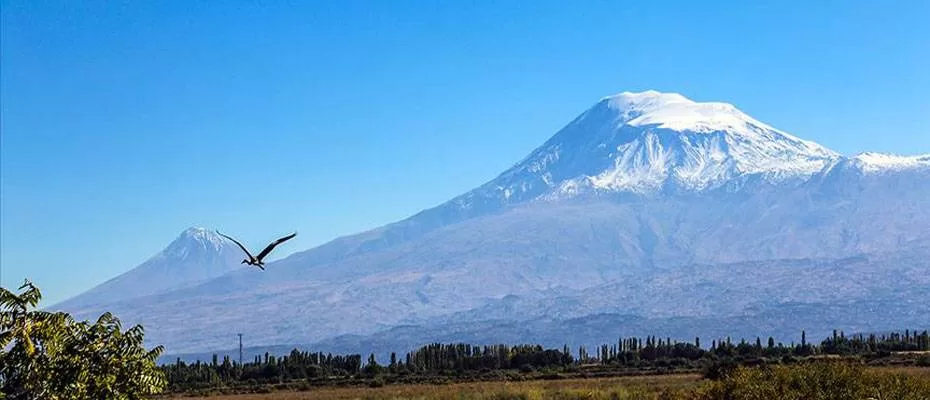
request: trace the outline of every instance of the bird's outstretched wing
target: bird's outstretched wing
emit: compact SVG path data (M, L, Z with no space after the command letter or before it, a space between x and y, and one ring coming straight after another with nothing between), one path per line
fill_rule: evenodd
M238 245L248 256L250 259L254 258L251 254L241 243L234 239L233 238L221 233L217 230L216 233L232 241Z
M268 254L274 249L274 247L285 241L289 240L297 235L296 231L295 233L281 238L268 245L265 249L261 251L257 257L257 259L261 261Z

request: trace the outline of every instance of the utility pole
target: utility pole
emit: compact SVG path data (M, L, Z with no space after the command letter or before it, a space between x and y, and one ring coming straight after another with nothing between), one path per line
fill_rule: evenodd
M243 334L242 333L238 333L239 341L239 362L240 368L243 364L243 355L242 338Z

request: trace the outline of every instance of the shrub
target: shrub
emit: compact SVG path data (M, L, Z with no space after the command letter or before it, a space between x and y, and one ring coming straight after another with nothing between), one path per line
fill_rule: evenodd
M774 399L781 398L804 399L860 399L869 398L913 400L930 398L930 383L927 379L888 371L868 371L862 364L845 362L815 362L808 363L750 368L738 367L720 380L708 383L697 392L700 399Z
M725 378L737 368L737 364L733 361L729 359L725 359L723 360L715 360L708 363L703 369L703 374L704 378L712 380L719 380Z
M930 367L930 355L924 355L920 357L919 357L916 363L919 366L926 367Z

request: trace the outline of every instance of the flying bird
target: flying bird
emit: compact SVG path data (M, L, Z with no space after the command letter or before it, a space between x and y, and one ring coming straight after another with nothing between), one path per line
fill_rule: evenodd
M278 245L296 236L296 232L292 234L276 240L271 243L256 256L254 256L239 242L231 237L221 233L217 230L218 234L234 242L245 252L248 257L241 262L250 265L256 266L263 270L264 270L263 264L263 259Z

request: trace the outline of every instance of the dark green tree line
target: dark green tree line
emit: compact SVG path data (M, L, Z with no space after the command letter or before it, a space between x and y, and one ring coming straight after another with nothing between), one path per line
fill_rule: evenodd
M701 347L701 338L695 338L694 342L679 342L666 337L620 338L614 343L600 345L593 355L582 345L574 355L566 345L559 349L547 349L540 345L475 345L460 343L449 344L435 343L423 346L400 357L391 352L387 366L380 365L372 353L363 365L361 354L343 356L294 350L288 356L276 357L267 354L243 365L233 363L225 356L221 362L216 358L210 363L186 364L180 361L163 367L173 390L186 390L235 385L245 382L274 383L329 377L373 377L380 374L430 375L441 374L464 374L490 371L547 369L557 371L593 363L614 368L637 369L671 368L692 370L716 363L749 364L825 354L850 355L879 355L894 351L930 351L930 338L927 331L915 332L908 330L902 333L847 337L841 331L817 344L808 343L806 332L802 332L802 343L780 344L771 337L735 343L729 338L712 339L708 348Z

